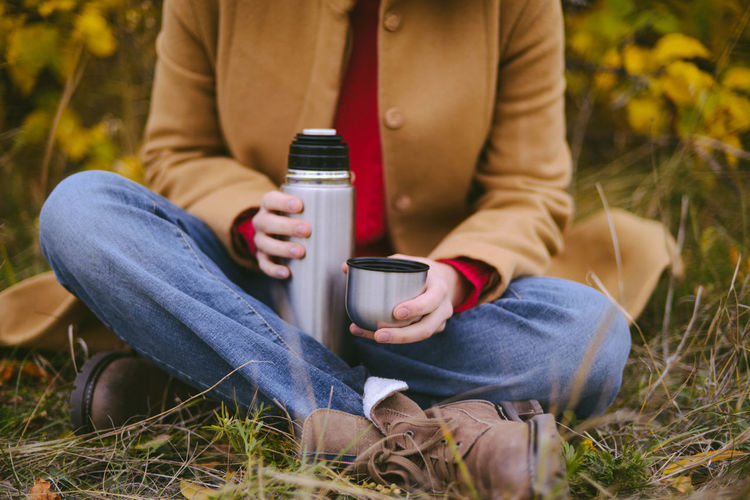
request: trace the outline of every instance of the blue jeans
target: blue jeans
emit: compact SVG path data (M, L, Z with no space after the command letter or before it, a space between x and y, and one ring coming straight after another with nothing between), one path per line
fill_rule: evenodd
M237 265L205 223L148 189L112 173L91 171L75 174L58 185L44 205L40 218L42 249L61 284L87 304L103 323L140 353L167 372L198 389L208 389L233 370L238 369L211 392L214 397L246 408L260 400L282 406L295 418L302 418L317 408L326 407L362 415L362 389L368 375L404 380L410 386L407 394L424 407L447 398L479 398L493 400L537 399L552 411L573 408L581 418L603 412L615 399L631 344L626 320L605 296L582 284L546 277L526 277L512 281L500 299L452 316L444 331L425 341L402 345L380 344L356 337L355 344L361 364L352 367L301 330L283 321L274 311L270 297L271 279Z

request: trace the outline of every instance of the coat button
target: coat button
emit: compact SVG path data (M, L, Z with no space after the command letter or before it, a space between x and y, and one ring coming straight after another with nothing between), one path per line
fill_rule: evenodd
M407 211L412 205L412 198L405 194L399 194L394 200L394 205L395 209L401 212Z
M402 23L402 15L394 11L390 11L384 14L383 24L384 28L388 31L393 32L397 31L400 27Z
M385 124L388 128L392 129L396 129L400 128L404 124L404 119L403 114L400 109L394 107L389 109L385 112L384 119Z

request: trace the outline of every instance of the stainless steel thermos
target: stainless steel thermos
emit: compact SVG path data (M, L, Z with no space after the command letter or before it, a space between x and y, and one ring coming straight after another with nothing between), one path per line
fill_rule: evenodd
M300 198L304 205L303 212L289 216L304 220L311 225L312 230L310 238L289 238L305 247L306 253L302 259L290 259L286 262L291 272L291 277L284 282L285 292L277 305L282 318L309 334L337 354L342 355L348 326L345 310L346 276L340 267L354 254L354 188L351 184L348 147L334 129L305 129L302 134L298 134L290 147L286 181L281 187L282 191Z

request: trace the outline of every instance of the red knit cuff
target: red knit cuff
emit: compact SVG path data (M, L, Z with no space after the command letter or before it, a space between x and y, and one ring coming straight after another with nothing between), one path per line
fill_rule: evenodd
M252 222L252 218L237 219L234 227L237 233L242 237L245 248L248 254L255 257L257 253L257 249L254 243L254 238L255 230Z
M438 262L446 263L454 267L470 284L472 288L465 300L454 309L455 313L466 311L477 304L483 288L490 279L494 271L492 267L480 261L468 259L443 259Z

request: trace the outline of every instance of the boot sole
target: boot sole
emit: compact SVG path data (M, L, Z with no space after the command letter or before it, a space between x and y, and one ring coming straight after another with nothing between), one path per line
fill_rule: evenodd
M94 389L99 378L108 365L118 359L132 355L121 352L109 351L99 353L91 357L81 368L74 381L74 389L71 394L69 402L69 411L73 429L76 434L83 434L95 431L91 421L91 407Z
M553 414L544 414L535 416L529 420L529 469L531 474L532 498L555 499L568 498L568 487L565 474L565 467L562 457L560 438Z

